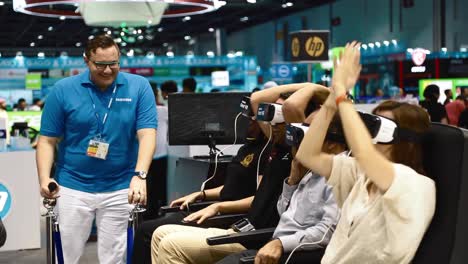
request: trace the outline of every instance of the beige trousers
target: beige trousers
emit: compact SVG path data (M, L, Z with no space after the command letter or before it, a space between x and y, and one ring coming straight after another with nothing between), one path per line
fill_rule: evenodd
M152 264L206 264L215 263L228 255L242 251L247 249L239 243L211 246L206 243L206 238L234 233L233 229L204 228L176 225L165 225L156 229L153 234L151 244L151 248Z

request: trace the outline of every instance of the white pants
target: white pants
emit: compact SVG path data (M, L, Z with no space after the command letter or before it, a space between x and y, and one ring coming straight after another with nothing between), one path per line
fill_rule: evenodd
M83 252L85 244L90 234L93 220L96 216L97 233L98 239L98 257L101 264L107 263L111 264L124 263L126 258L127 231L129 212L133 206L128 203L127 193L128 189L104 193L87 193L63 187L60 187L60 196L57 200L56 210L57 210L61 236L64 259L64 263L69 264L74 264L78 262Z

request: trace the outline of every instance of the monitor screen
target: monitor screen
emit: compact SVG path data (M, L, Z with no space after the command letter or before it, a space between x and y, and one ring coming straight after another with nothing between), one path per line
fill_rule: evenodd
M169 145L209 145L210 138L214 139L216 144L230 144L234 143L235 135L234 125L235 119L240 111L240 103L243 97L249 95L249 93L232 92L230 93L178 93L169 95L168 109L169 111ZM241 116L237 120L237 144L244 144L248 125L248 119Z

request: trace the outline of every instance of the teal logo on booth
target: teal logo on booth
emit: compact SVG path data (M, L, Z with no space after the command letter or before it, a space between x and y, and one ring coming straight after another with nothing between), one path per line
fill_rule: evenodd
M7 215L10 210L11 206L11 195L7 188L1 182L0 185L0 218L3 219Z

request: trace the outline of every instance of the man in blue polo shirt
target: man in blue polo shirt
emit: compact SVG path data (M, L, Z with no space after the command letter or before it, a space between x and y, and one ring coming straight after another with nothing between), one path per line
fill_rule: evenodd
M146 173L151 163L156 144L157 115L154 97L148 81L142 77L119 72L120 50L111 37L103 35L96 37L88 42L84 57L88 70L81 74L66 78L56 83L54 88L49 95L42 115L40 136L37 147L37 163L41 195L47 198L60 197L57 202L63 249L65 263L78 263L91 229L93 219L96 218L98 237L98 255L100 263L123 263L125 258L128 213L134 203L146 204ZM56 162L55 180L50 177L55 148L58 143L58 156ZM60 187L58 191L50 192L47 185L51 182L57 182Z

